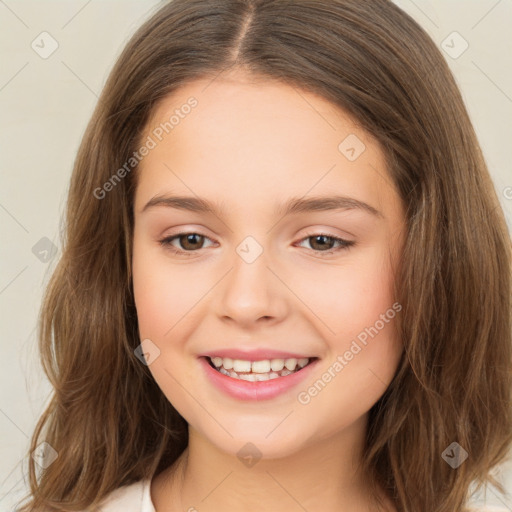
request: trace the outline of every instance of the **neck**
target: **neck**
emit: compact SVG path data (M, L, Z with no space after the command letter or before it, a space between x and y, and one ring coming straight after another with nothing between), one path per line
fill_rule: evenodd
M332 511L369 512L372 504L364 476L360 474L359 467L366 429L367 416L363 416L358 421L332 436L310 444L306 443L300 450L286 457L275 459L262 458L256 462L249 457L243 459L221 451L193 428L189 427L189 445L180 458L170 467L153 480L151 494L157 512L218 512L228 510L243 510L247 512L266 510L306 510L310 512L328 512Z

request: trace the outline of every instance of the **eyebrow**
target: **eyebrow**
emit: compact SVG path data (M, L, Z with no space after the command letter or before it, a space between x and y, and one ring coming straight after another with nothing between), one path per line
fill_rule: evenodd
M305 213L319 211L350 210L357 210L362 211L376 217L385 218L381 212L372 206L362 201L350 197L337 195L335 196L321 196L305 198L292 198L275 210L275 214L285 216L293 214ZM197 197L173 196L157 195L148 201L141 211L141 213L155 207L163 207L172 208L200 213L212 214L216 216L221 215L223 210L219 203L213 203L207 200Z

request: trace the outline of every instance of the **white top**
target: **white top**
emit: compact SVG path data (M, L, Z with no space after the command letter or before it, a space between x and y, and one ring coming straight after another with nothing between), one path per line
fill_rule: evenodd
M105 497L100 506L101 512L156 512L151 499L150 490L151 479L144 479L131 484L123 486L113 491Z
M150 490L151 479L144 479L129 485L118 488L108 495L101 503L100 508L101 512L156 512L154 505L151 499ZM477 512L511 512L506 508L480 504L472 504L470 510Z

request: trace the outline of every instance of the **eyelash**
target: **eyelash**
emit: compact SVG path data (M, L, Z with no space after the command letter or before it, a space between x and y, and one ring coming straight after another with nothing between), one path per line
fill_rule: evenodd
M310 238L325 237L330 239L335 242L339 242L341 246L335 249L320 251L313 249L310 250L318 254L331 254L336 253L339 251L347 250L356 245L355 242L346 240L323 232L319 233L308 234L299 241L302 242ZM204 237L206 240L210 238L197 232L181 232L159 240L160 245L169 250L176 255L192 256L195 253L201 250L200 249L189 251L180 250L171 245L172 241L184 235L198 235Z

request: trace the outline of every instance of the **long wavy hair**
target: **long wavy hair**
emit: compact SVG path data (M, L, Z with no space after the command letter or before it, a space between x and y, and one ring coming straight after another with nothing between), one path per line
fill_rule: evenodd
M396 281L396 299L403 307L396 324L404 351L391 385L370 411L363 464L372 488L385 490L399 512L463 512L472 490L491 484L505 492L491 471L506 458L512 438L511 391L511 243L504 216L461 94L441 52L424 30L409 16L388 0L173 0L162 7L133 35L111 72L83 138L71 177L60 259L48 285L40 311L39 348L42 366L53 388L50 402L35 427L28 454L49 445L59 456L43 470L29 457L30 500L19 512L81 510L96 506L107 494L121 486L152 477L173 463L188 445L187 424L157 386L148 369L133 353L140 343L131 274L133 205L137 166L100 199L97 192L141 145L141 135L162 98L195 79L214 78L227 69L238 69L322 96L352 116L378 141L386 158L389 175L405 206L407 232ZM457 469L446 463L442 453L456 441L469 455Z

